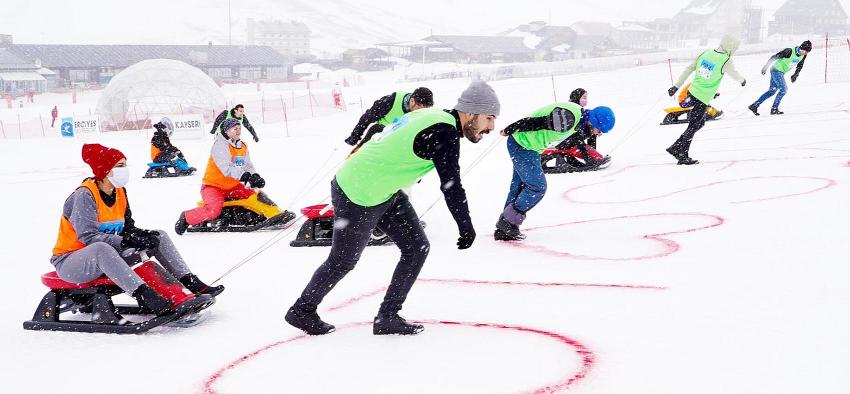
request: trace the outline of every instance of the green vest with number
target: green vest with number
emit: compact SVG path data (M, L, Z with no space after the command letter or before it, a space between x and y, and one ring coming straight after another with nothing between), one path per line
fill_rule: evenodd
M390 125L402 117L405 113L403 108L404 106L404 99L408 93L400 91L395 93L395 99L391 108L389 112L383 117L377 121L377 123L386 126Z
M452 114L436 108L427 108L407 113L387 128L373 137L356 153L347 160L336 174L337 183L351 201L361 206L372 207L388 201L401 189L411 186L435 168L433 161L420 158L414 153L413 144L418 133L436 124L445 123L455 127L457 122Z
M797 65L804 57L798 54L798 48L793 48L791 57L778 59L774 64L773 68L783 73L789 72L792 68L796 68Z
M514 140L525 149L541 153L553 143L560 142L574 134L582 116L581 105L570 102L547 105L533 112L529 117L548 117L555 108L562 108L571 112L574 117L574 122L572 127L568 130L561 132L555 130L547 129L532 131L517 131L510 135Z
M705 104L709 104L716 94L719 88L724 75L723 68L732 56L730 54L717 52L716 50L707 50L696 61L696 72L691 86L689 90L691 95Z
M237 118L233 117L231 111L228 110L227 113L225 120L227 119L234 118L238 121L240 125L244 125L243 124L244 115L242 118ZM221 125L220 123L217 131L220 132L221 130Z

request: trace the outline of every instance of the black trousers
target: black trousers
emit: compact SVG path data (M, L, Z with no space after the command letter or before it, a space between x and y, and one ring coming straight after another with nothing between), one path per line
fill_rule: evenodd
M688 156L691 143L695 135L705 125L708 105L697 99L693 98L692 100L694 104L690 112L688 125L685 131L674 143L671 147L673 151L679 155ZM689 93L689 98L692 97Z
M400 191L387 202L371 207L361 206L350 201L334 179L331 184L331 193L335 216L331 250L326 260L315 272L296 303L297 307L307 311L315 311L324 298L341 279L355 267L371 236L373 229L377 226L387 234L401 251L401 257L396 267L379 311L379 315L386 316L398 313L418 276L430 250L430 244L419 222L418 216L404 193Z

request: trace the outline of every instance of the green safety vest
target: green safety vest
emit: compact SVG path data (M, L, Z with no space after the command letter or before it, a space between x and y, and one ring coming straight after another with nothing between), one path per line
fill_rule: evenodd
M335 175L337 183L351 201L361 206L372 207L390 200L399 190L411 186L435 168L433 161L420 158L413 152L413 143L419 132L436 124L445 123L455 127L457 122L454 116L440 109L427 108L407 113L380 133L376 134L355 154L346 161Z
M804 57L798 54L798 48L793 48L791 57L778 59L774 64L773 68L783 73L789 72L792 68L796 68L797 65Z
M732 56L726 53L720 53L715 50L706 50L696 61L696 72L691 87L688 89L691 95L705 104L709 104L719 89L722 80L724 75L722 69Z
M581 120L582 116L581 105L570 102L547 105L535 111L528 116L533 118L549 116L555 108L561 108L569 110L573 115L575 120L572 128L568 130L561 132L549 129L533 131L517 131L510 135L514 140L525 149L541 153L553 143L562 141L571 135L575 133L577 127Z
M228 110L227 113L225 120L232 118L234 118L230 110ZM243 125L243 122L244 116L241 118L236 118L240 124L241 125ZM221 124L219 124L218 129L217 131L220 132L221 130Z
M383 117L376 122L382 125L387 126L393 123L399 119L405 114L404 109L404 99L408 93L400 91L395 93L395 99L391 108L389 112Z

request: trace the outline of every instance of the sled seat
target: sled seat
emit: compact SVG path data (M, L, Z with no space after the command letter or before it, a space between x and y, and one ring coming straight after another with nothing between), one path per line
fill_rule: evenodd
M118 287L111 279L104 275L92 281L84 283L76 283L68 282L60 278L56 272L52 272L46 273L41 276L41 282L47 287L52 290L63 290L84 289L98 287Z
M151 168L170 167L174 164L167 162L152 162L147 164L148 167Z
M671 107L664 109L665 113L673 113L686 112L691 110L693 108L691 107L686 108L678 107Z
M317 205L309 206L301 209L301 213L309 220L317 219L322 218L334 218L334 211L333 207L328 207L328 204L319 204Z

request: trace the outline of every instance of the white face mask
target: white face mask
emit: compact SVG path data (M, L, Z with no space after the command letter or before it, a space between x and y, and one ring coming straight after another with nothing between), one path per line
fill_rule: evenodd
M117 167L112 170L113 175L108 177L111 183L116 187L122 187L126 186L130 179L129 168L127 167Z

